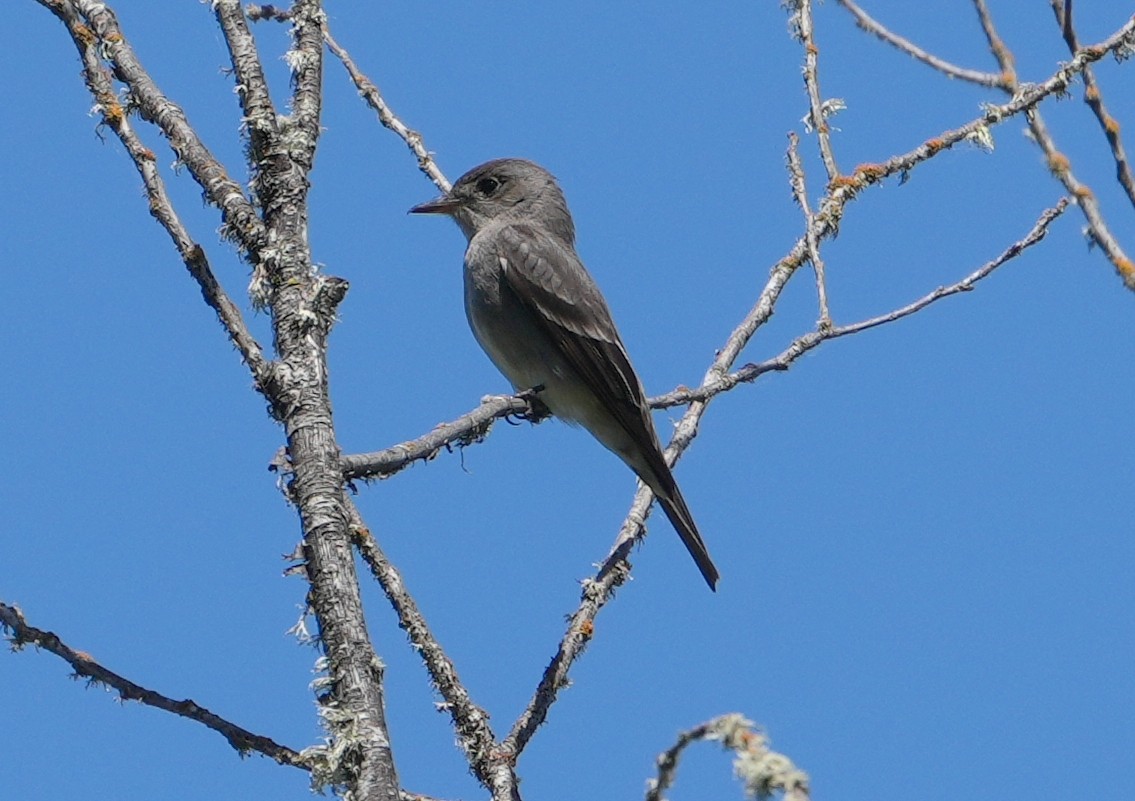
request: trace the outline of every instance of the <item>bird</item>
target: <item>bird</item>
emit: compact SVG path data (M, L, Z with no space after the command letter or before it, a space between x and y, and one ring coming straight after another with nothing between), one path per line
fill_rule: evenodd
M409 213L447 215L455 221L468 240L464 260L464 303L468 322L479 345L518 393L534 394L556 418L584 428L629 466L654 494L710 588L715 591L719 574L664 456L653 422L642 383L635 371L602 293L575 250L575 226L563 193L552 173L527 159L507 158L489 161L468 171L441 196L411 208Z

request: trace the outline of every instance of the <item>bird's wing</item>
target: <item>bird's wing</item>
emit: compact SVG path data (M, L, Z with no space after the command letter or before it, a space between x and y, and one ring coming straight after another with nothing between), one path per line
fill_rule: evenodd
M658 496L663 508L711 589L715 587L719 575L661 451L640 380L634 370L600 291L572 248L542 229L526 225L513 225L501 231L496 244L507 286L530 312L536 322L634 444L635 454L621 454Z
M658 452L658 447L641 383L631 364L604 298L573 249L549 233L536 227L520 224L503 229L498 239L498 251L507 285L524 305L531 309L537 322L588 386L617 419L619 423L644 450Z

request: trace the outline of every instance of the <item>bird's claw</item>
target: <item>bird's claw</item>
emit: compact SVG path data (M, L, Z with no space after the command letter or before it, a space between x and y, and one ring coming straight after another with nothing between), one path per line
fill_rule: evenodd
M546 388L541 384L518 393L514 396L524 401L527 405L527 409L514 415L518 420L522 420L532 423L537 423L551 416L550 408L537 396Z

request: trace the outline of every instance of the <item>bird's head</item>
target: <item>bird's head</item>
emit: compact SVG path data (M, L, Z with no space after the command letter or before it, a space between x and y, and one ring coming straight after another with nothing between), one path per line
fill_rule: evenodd
M469 239L492 222L523 222L545 228L570 245L574 243L574 227L563 193L551 173L531 161L510 158L491 161L474 168L459 178L448 192L435 199L410 208L411 213L445 214L453 217Z

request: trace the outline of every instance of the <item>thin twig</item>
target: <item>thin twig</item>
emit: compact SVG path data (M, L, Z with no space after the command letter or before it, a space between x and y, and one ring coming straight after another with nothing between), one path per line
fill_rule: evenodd
M85 677L93 683L114 689L123 700L133 700L196 721L219 733L242 755L252 752L260 753L282 764L309 770L309 766L299 753L268 738L248 731L218 716L189 699L178 701L141 686L102 666L88 654L74 649L62 641L55 633L39 629L29 625L20 609L0 602L0 627L8 633L13 650L19 650L30 644L56 655L70 664L76 676Z
M1003 76L961 67L931 54L923 50L908 40L889 30L869 15L851 0L836 0L855 17L859 27L921 62L949 76L987 87L999 87L1003 85Z
M1101 248L1113 265L1128 289L1135 291L1135 265L1106 225L1099 202L1091 189L1079 181L1072 170L1070 161L1058 148L1039 110L1034 107L1027 110L1026 116L1033 138L1044 153L1049 169L1074 197L1087 222L1088 233L1092 242ZM1016 96L1022 89L1015 76L1012 54L998 34L985 0L973 0L981 25L993 54L1006 77L1005 91ZM1134 15L1125 27L1130 29L1135 23ZM1080 72L1086 72L1089 64L1085 63ZM1087 51L1078 49L1077 55Z
M787 158L790 181L794 196L803 211L805 220L806 242L809 260L813 266L816 280L819 309L820 314L818 324L821 331L832 326L827 294L824 263L820 255L818 239L815 234L814 217L807 196L807 186L802 164L798 152L798 138L795 133L789 133L789 143Z
M1085 86L1084 97L1085 101L1096 117L1110 146L1116 166L1116 177L1132 204L1135 205L1135 178L1128 160L1120 133L1120 124L1108 111L1103 101L1101 90L1093 71L1089 68L1082 73ZM1079 49L1078 39L1072 22L1072 0L1050 0L1056 19L1069 50L1074 53Z
M332 54L340 59L359 92L376 113L382 125L392 131L402 139L415 156L420 170L443 192L449 191L451 184L437 165L431 152L427 150L420 133L407 127L392 111L383 98L376 84L372 81L360 70L344 48L342 48L332 36L325 21L323 27L323 36Z
M1044 238L1050 226L1066 209L1069 203L1068 198L1061 198L1054 206L1044 211L1028 233L1005 249L1002 253L956 283L940 287L910 303L888 313L826 331L813 331L796 338L789 346L774 358L758 363L747 364L715 381L694 389L682 388L650 400L653 408L667 408L709 398L744 382L751 382L764 373L787 370L798 358L826 341L856 333L907 317L944 298L972 290L976 283Z
M994 26L990 12L984 0L973 0L983 32L986 37L990 50L1002 71L1002 81L1001 88L1011 93L1016 90L1018 83L1013 55L999 35Z
M822 98L819 84L818 69L818 48L815 43L811 0L798 0L796 21L800 39L804 46L805 55L803 74L810 107L810 115L812 126L816 132L822 159L830 182L839 176L839 169L835 159L830 137L831 127L826 120L834 106L830 106Z

